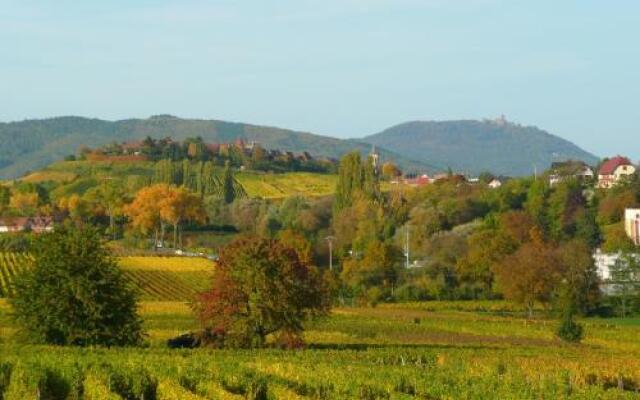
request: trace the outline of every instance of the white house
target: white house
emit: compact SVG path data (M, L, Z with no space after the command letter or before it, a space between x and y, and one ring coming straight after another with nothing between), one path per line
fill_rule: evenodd
M612 187L622 179L636 173L636 168L627 157L617 156L606 161L600 168L598 175L598 187L606 189Z
M631 239L635 245L640 246L640 209L625 209L625 230L627 234Z
M598 275L601 281L600 287L602 292L609 295L617 293L619 283L617 283L612 275L612 269L617 265L615 264L624 262L622 257L622 253L603 253L599 248L594 252L593 256ZM637 261L640 257L640 253L635 253L633 256Z
M50 217L42 217L38 216L36 217L9 217L0 219L0 234L5 233L12 233L30 231L35 233L52 232L54 229L54 220Z
M581 161L569 160L570 161L557 162L553 162L551 168L551 173L549 176L549 183L551 187L558 183L569 177L576 178L581 181L591 181L594 177L594 172L590 166Z
M600 249L596 249L593 255L598 275L601 281L600 288L603 293L609 295L615 294L616 289L614 284L612 281L611 269L619 262L621 262L621 253L603 253Z
M488 183L489 188L496 189L502 186L502 182L499 179L495 178Z

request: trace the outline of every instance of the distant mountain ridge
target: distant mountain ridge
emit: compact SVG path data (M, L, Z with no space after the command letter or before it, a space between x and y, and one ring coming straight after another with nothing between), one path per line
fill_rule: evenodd
M356 139L346 140L279 128L215 120L183 119L168 115L160 115L145 119L131 119L116 121L110 121L73 116L5 123L0 123L0 179L9 179L18 177L29 171L41 168L70 154L74 154L80 145L94 147L110 143L142 139L147 136L158 138L170 137L177 140L183 140L189 137L201 136L205 141L221 143L232 142L238 138L257 141L266 148L296 152L309 151L312 155L337 158L350 151L359 150L364 154L370 151L372 145ZM392 160L402 167L411 170L435 170L439 168L426 162L417 162L381 148L380 152L382 160Z
M535 127L525 127L500 119L493 121L462 120L458 121L414 121L396 125L381 132L361 139L342 139L280 128L216 120L184 119L168 115L160 115L149 118L110 121L73 116L5 123L0 123L0 179L14 179L29 171L37 170L76 151L81 144L94 147L110 143L144 139L147 135L156 138L171 137L177 140L200 136L206 141L219 143L232 142L239 138L257 141L266 148L297 152L307 151L315 156L338 158L350 151L357 150L366 155L375 144L383 161L394 161L407 172L442 172L449 167L455 171L473 175L487 170L497 174L514 176L531 175L535 167L540 171L549 167L553 161L576 159L595 165L599 159L570 142Z
M535 127L518 125L500 118L495 120L421 121L408 122L391 127L379 133L363 138L362 140L382 147L417 161L427 160L431 163L449 167L453 170L474 175L486 171L501 175L515 176L532 175L535 169L541 171L549 168L553 161L562 161L570 159L581 160L591 165L599 163L599 158L566 140Z

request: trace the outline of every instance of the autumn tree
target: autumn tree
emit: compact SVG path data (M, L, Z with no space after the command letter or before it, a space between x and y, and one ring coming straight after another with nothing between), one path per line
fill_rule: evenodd
M582 188L579 182L575 179L566 179L555 186L548 199L548 229L550 237L556 240L562 240L573 235L576 229L577 218L584 209L586 202L582 193Z
M126 206L124 212L130 219L133 226L146 234L154 232L154 249L158 249L159 239L164 236L165 221L163 219L161 213L161 204L169 195L171 189L169 185L163 184L157 184L142 189L137 193L132 203Z
M601 224L606 225L620 222L624 217L625 208L633 208L639 205L637 196L634 190L627 188L614 188L602 199L598 202L598 222Z
M202 201L200 197L193 194L184 188L169 187L166 191L166 197L158 203L160 218L165 221L173 225L173 248L177 248L178 240L178 232L181 224L186 221L201 222L205 220L205 214Z
M498 286L507 299L523 304L527 308L529 317L532 317L535 303L539 302L547 304L551 301L555 283L560 279L558 268L557 255L554 246L544 241L540 230L536 228L531 232L532 240L524 244L514 253L504 258L494 269Z
M608 253L627 252L631 252L635 250L635 245L625 231L624 224L623 221L607 226L603 229L604 236L604 240L602 244L602 250Z
M14 210L23 215L32 215L37 211L39 203L39 196L37 192L15 192L11 197L9 205Z
M601 293L599 284L601 284L593 258L592 250L586 242L580 239L574 239L560 245L557 250L557 259L560 270L561 278L558 283L558 294L561 306L567 313L576 312L586 315L597 307L600 301Z
M303 324L307 319L327 314L329 307L329 302L324 283L316 269L301 259L296 250L286 246L277 240L254 237L246 237L236 240L221 250L219 259L214 270L213 287L199 297L194 306L195 311L205 331L211 333L204 336L218 345L234 347L260 347L265 345L269 335L277 335L285 340L286 344L293 346L300 343Z
M456 270L461 282L471 293L474 298L485 297L489 296L493 293L494 279L493 268L505 257L515 251L519 245L516 240L503 231L491 229L482 229L469 236L467 240L468 250L465 255L458 259L456 265Z
M77 194L73 194L70 196L59 199L58 203L58 207L63 210L67 212L70 218L76 221L85 221L89 216L91 211L89 203L87 201Z
M346 259L343 263L343 269L340 275L343 281L354 290L355 296L366 297L370 304L374 304L378 302L382 293L377 291L372 293L370 289L377 287L385 289L392 289L397 281L398 273L397 265L401 255L399 250L390 244L375 240L368 243L361 257L357 254Z
M105 181L100 185L88 191L85 195L86 198L100 206L109 219L109 230L111 233L114 240L117 239L116 218L122 215L124 205L127 195L125 189L120 185L113 182Z
M402 171L397 167L397 165L391 162L385 162L382 167L382 174L385 179L392 179L402 175Z

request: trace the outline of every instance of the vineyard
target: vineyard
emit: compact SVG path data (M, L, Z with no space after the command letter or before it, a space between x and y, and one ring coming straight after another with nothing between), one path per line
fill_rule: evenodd
M141 300L172 301L187 301L192 299L196 293L203 291L209 286L213 262L202 258L156 257L123 257L118 260L127 278L138 291ZM29 258L26 254L12 253L0 253L0 297L10 296L12 292L12 283L18 273L29 265Z
M485 309L486 304L460 306L452 302L434 302L429 312L417 306L390 305L380 308L345 308L335 310L331 317L308 325L306 336L309 348L297 351L287 351L274 348L261 350L169 350L161 339L195 326L188 305L172 302L144 302L140 309L151 340L150 348L139 349L86 349L45 346L16 346L0 343L0 392L4 391L4 399L68 398L103 399L428 399L631 399L640 397L640 345L637 341L638 321L628 321L588 319L583 321L587 330L587 341L581 345L563 345L553 337L554 321L540 319L531 321L488 311L457 311L462 308ZM0 325L11 324L2 315L8 311L0 301Z
M16 253L4 253L0 252L0 297L9 297L12 293L12 283L18 273L27 266L30 259L26 254Z
M236 175L236 178L250 197L273 198L283 198L297 195L302 196L316 196L329 195L334 192L337 180L337 175L322 174L303 172L293 172L278 174L269 174L249 172L243 172Z
M281 350L276 347L250 350L169 349L166 345L168 339L199 328L186 299L208 285L213 262L200 258L152 257L122 257L117 260L132 283L140 289L142 300L139 305L148 345L142 348L82 348L18 344L8 302L0 298L0 399L130 399L134 400L207 399L559 399L640 399L640 319L580 319L587 334L582 344L566 345L555 338L556 320L546 318L526 319L522 307L505 301L451 301L380 305L374 308L360 307L334 309L330 316L307 324L304 336L308 348L294 351ZM11 293L11 281L30 261L27 255L5 253L0 256L3 292Z

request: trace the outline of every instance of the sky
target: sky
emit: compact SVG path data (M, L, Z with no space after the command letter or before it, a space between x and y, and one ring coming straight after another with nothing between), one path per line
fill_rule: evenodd
M505 115L507 119L524 125L534 125L569 140L598 155L626 154L635 160L640 159L640 0L541 0L216 0L108 0L0 0L0 122L74 114L113 120L162 114L263 124L345 138L365 136L409 120L483 119Z

